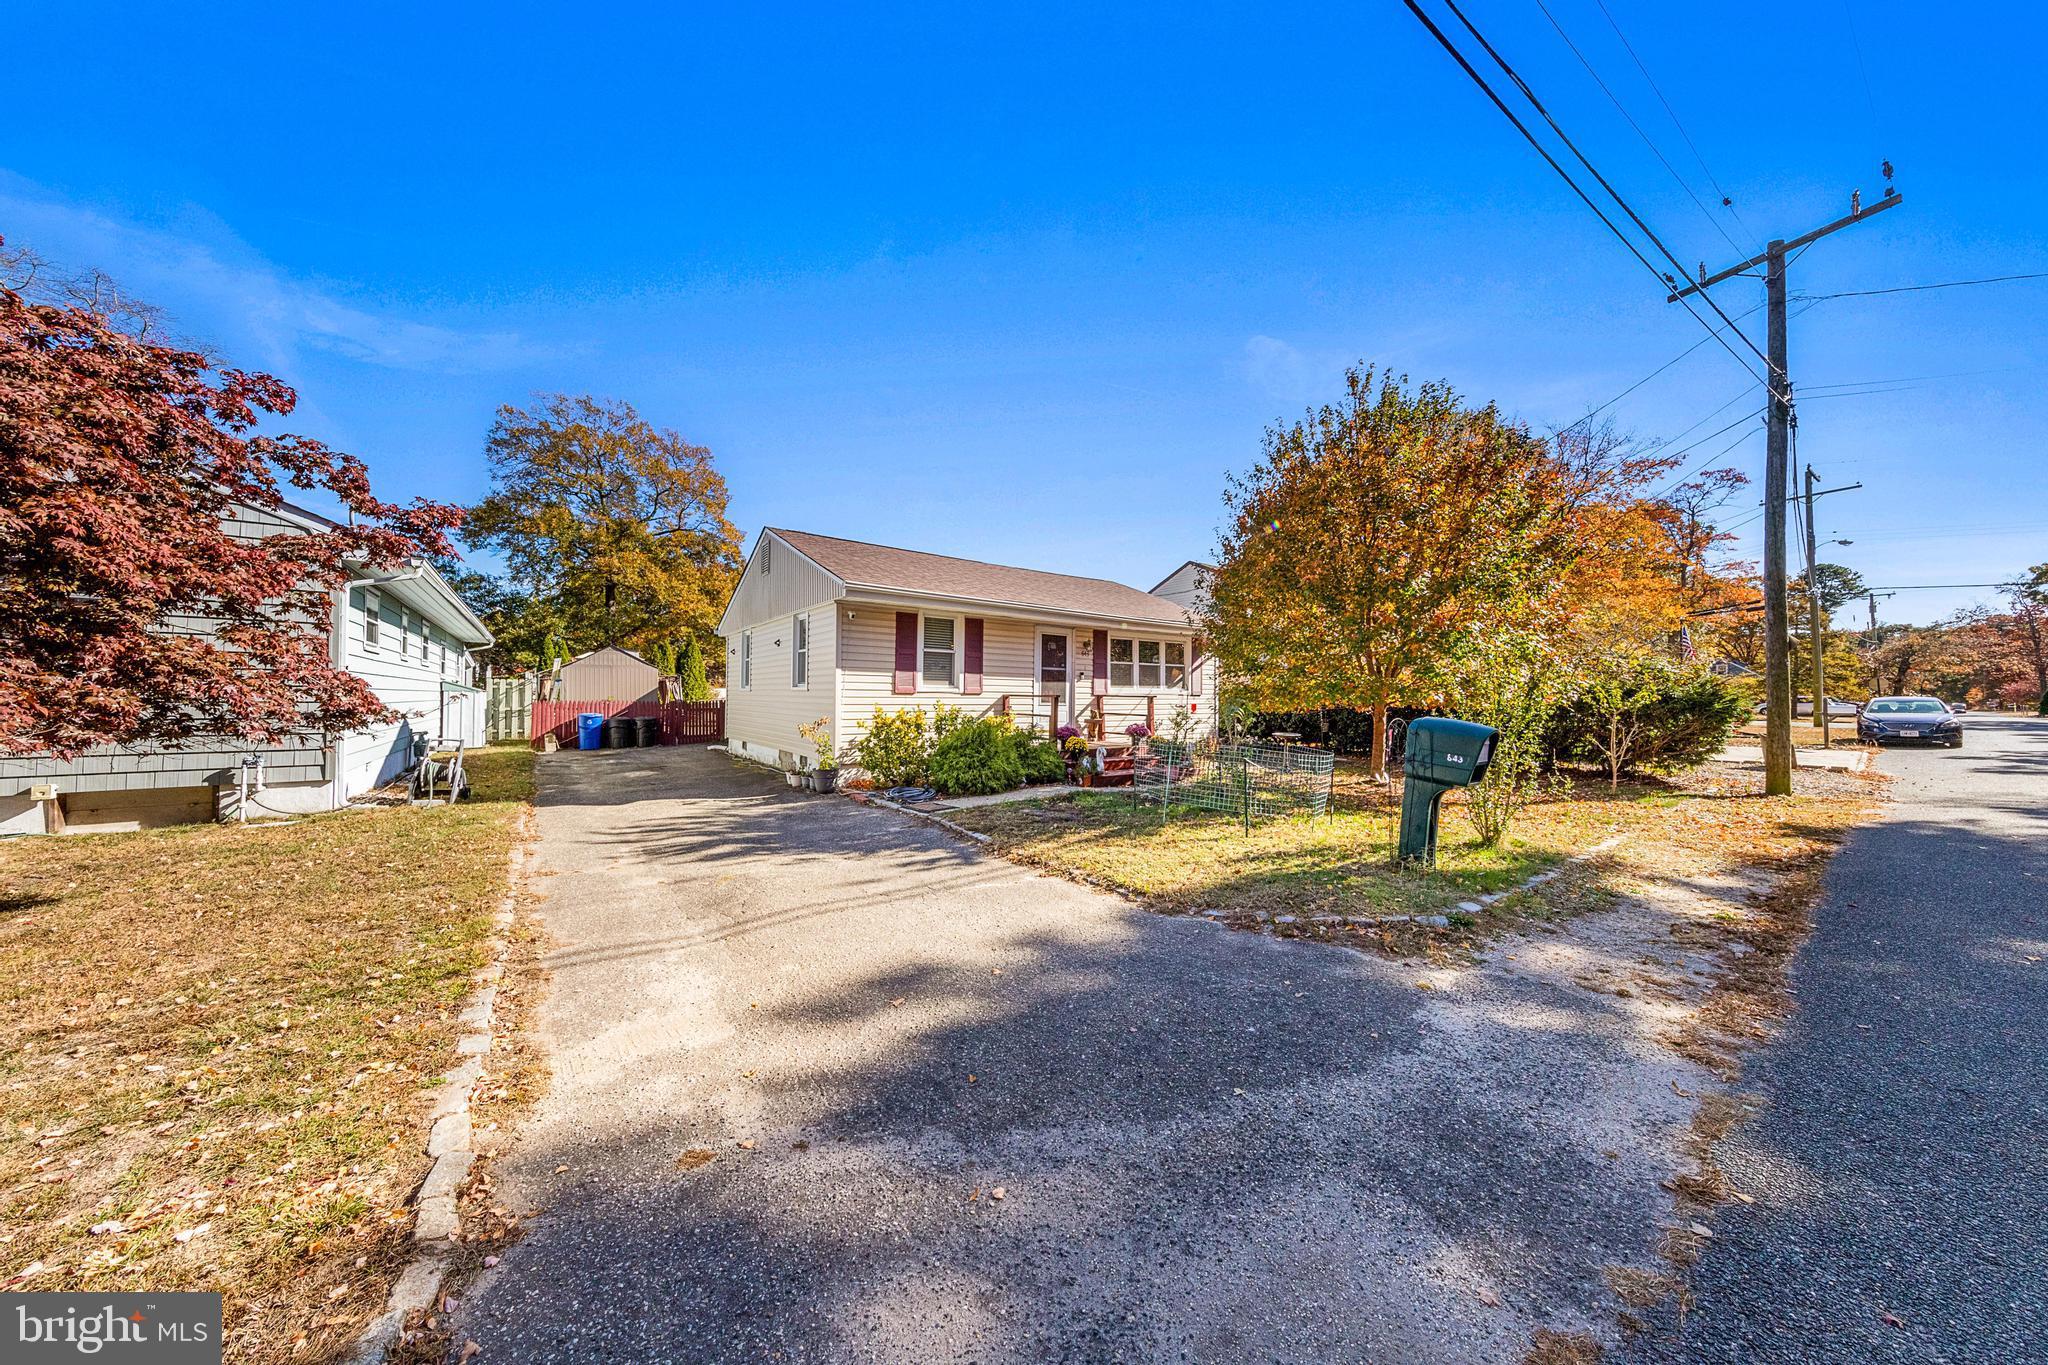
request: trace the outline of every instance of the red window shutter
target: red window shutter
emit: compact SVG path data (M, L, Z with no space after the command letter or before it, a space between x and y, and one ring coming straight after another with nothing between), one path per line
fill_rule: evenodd
M1092 696L1106 696L1109 690L1109 635L1107 630L1095 630L1093 634L1092 653Z
M918 613L898 611L896 615L893 692L901 695L914 694L917 689L918 661Z
M962 693L968 695L980 695L983 690L984 647L984 619L969 617L965 619L963 648Z

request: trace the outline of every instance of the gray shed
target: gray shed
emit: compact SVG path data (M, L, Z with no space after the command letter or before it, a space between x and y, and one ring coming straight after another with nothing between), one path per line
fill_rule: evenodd
M661 673L635 652L619 647L606 647L582 655L564 665L554 692L555 698L565 701L587 701L614 700L628 703L642 701L655 702L660 700Z

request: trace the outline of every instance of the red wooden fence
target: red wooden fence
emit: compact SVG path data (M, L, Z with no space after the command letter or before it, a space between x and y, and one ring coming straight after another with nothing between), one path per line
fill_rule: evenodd
M577 716L587 713L630 717L659 716L662 745L714 742L724 737L724 702L664 702L604 700L578 701L536 701L532 705L530 736L536 746L551 732L563 748L576 747Z

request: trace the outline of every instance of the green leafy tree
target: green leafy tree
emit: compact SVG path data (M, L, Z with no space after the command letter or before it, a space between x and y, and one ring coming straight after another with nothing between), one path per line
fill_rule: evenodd
M646 422L628 403L546 394L527 408L501 407L486 443L493 491L470 512L464 535L468 544L501 553L520 600L491 624L512 639L537 646L549 633L559 631L578 654L610 643L643 649L658 641L712 630L741 568L741 538L726 517L728 491L707 450Z
M681 654L677 666L677 689L681 701L706 701L711 699L711 691L708 681L703 647L698 637L694 634L684 637Z
M1847 603L1865 596L1868 590L1865 580L1855 571L1838 564L1822 562L1815 565L1812 576L1825 618L1829 617ZM1807 595L1805 576L1800 576L1792 582L1793 594L1802 601Z
M1494 728L1499 733L1485 780L1466 790L1467 810L1483 847L1498 847L1517 815L1547 788L1563 787L1564 781L1549 763L1547 740L1553 717L1570 693L1571 669L1554 644L1536 631L1510 628L1483 633L1462 651L1448 672L1448 708L1458 717Z

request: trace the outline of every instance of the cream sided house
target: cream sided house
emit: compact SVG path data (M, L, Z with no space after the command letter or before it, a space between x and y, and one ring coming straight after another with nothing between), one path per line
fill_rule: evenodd
M945 703L978 714L1006 714L1044 734L1069 723L1111 746L1126 743L1125 728L1143 721L1162 731L1177 708L1186 707L1199 734L1214 729L1217 668L1206 658L1186 602L1101 579L1005 566L771 527L759 536L718 628L727 650L726 733L732 752L782 768L817 755L797 728L824 717L841 748L856 740L877 712Z
M125 830L235 816L242 790L249 790L250 815L332 810L408 770L415 738L482 744L485 696L476 683L475 652L492 643L491 632L433 567L417 562L394 566L361 565L353 582L334 592L328 629L332 661L363 679L400 720L328 741L315 733L283 744L254 745L226 738L175 749L102 747L72 759L0 757L0 835ZM284 504L275 508L239 508L228 525L232 536L251 540L286 532L334 530L336 522ZM244 759L260 759L260 786L254 769L244 775ZM204 622L195 618L168 628L206 629Z

